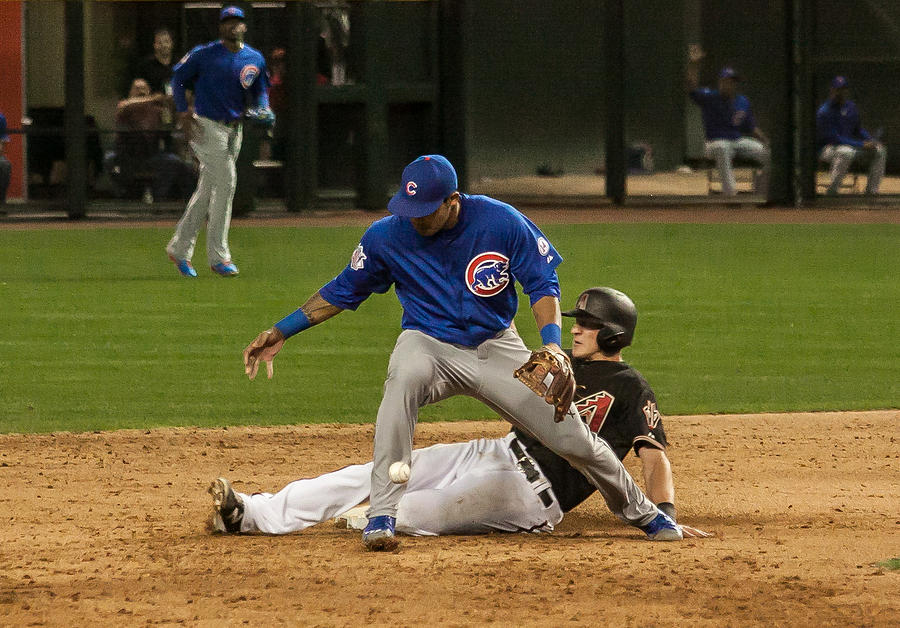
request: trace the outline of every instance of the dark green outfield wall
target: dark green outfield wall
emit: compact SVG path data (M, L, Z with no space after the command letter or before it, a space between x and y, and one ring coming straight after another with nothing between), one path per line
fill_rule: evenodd
M549 163L572 172L588 172L599 164L605 123L602 94L602 2L583 0L552 2L541 0L485 0L469 3L464 31L464 74L467 124L468 170L470 182L485 177L533 174L540 163Z
M462 83L468 182L477 182L480 178L531 174L543 163L572 173L590 173L602 163L605 126L604 57L604 0L469 0L461 4ZM734 64L747 78L743 88L753 102L760 125L772 138L789 138L774 147L775 152L790 150L791 75L788 70L788 14L794 4L783 0L748 0L737 5L719 0L628 0L625 4L626 93L626 142L648 142L654 149L657 168L670 169L680 164L685 156L700 156L702 128L693 106L683 95L683 76L687 40L701 41L708 54L701 73L703 84L714 84L717 70L724 64ZM839 2L813 1L815 19L813 59L817 105L826 97L828 79L837 72L849 75L866 125L871 131L883 126L889 153L889 170L900 170L900 11L900 2L893 0L854 0Z
M605 126L604 57L604 3L597 0L484 0L469 4L464 18L464 66L469 182L489 177L531 174L544 163L571 173L589 174L603 163ZM627 120L626 135L628 141L644 141L659 147L656 160L664 165L679 163L683 155L682 2L628 1L625 19L629 32L626 42L627 71L630 78L626 93Z

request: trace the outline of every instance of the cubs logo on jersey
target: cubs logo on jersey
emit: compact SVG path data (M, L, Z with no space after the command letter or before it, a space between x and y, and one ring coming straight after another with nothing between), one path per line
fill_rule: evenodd
M592 432L598 433L605 421L615 400L614 397L605 391L601 391L597 393L584 398L576 402L576 407L582 419L589 427Z
M240 80L241 84L245 89L249 89L261 71L256 65L248 64L241 69L240 76Z
M658 410L655 402L648 400L642 408L644 414L648 425L651 430L656 428L659 423L661 416Z
M415 196L418 185L413 181L409 181L406 186L406 194L409 196Z
M471 259L467 266L465 279L468 289L478 297L492 297L503 291L511 282L509 272L509 258L497 252L485 252L477 255Z
M356 247L351 257L350 266L351 270L360 270L364 268L364 263L367 258L364 252L363 246L361 244Z

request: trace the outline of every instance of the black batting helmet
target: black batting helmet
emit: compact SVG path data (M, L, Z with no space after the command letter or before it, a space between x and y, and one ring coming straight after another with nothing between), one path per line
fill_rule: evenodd
M563 312L563 316L580 318L587 324L598 329L597 341L600 348L609 351L617 351L632 344L637 318L636 307L630 298L621 291L607 287L595 287L582 292L578 298L575 309Z

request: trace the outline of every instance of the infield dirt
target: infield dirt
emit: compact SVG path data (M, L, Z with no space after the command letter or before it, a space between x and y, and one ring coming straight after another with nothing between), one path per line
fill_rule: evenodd
M900 554L900 446L896 432L900 411L671 417L665 419L676 482L679 520L716 533L714 538L665 544L647 542L638 531L618 524L597 495L568 515L554 535L498 534L479 537L404 538L399 553L373 554L363 550L358 532L339 529L328 523L285 537L211 535L207 530L211 501L205 490L211 479L224 474L242 491L276 490L292 480L371 458L372 426L325 425L270 428L172 429L74 434L0 435L0 543L0 625L184 625L497 625L896 626L900 620L900 573L876 565ZM498 421L420 424L416 446L504 434L508 425ZM633 455L627 467L640 478Z

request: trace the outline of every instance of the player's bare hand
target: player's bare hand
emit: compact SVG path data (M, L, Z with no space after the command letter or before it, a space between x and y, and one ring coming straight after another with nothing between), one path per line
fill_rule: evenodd
M700 44L690 44L688 48L688 60L693 63L696 63L702 60L705 56L705 52Z
M710 533L691 526L684 525L680 525L682 532L683 537L688 538L709 538L715 535L714 533Z
M178 121L177 126L182 132L185 142L190 142L193 134L193 120L192 113L188 111L178 113Z
M252 381L256 376L260 362L265 362L267 371L267 376L270 380L274 375L273 360L284 344L285 339L282 333L276 326L260 333L243 351L243 360L245 368L245 373Z

